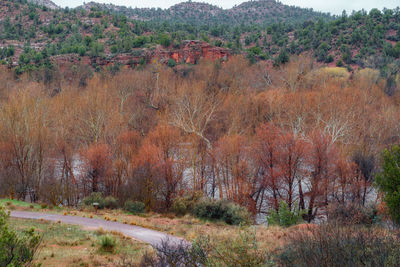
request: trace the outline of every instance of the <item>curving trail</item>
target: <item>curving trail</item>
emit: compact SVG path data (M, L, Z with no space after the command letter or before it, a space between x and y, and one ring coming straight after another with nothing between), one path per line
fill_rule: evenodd
M179 244L183 242L187 243L184 239L177 237L153 230L148 229L136 226L127 225L122 223L106 221L107 220L85 218L81 217L71 216L67 216L56 214L49 214L36 212L16 211L11 211L11 217L17 218L28 219L33 219L38 220L42 219L48 221L57 222L59 221L63 223L68 224L77 225L92 229L97 229L102 228L107 231L116 231L121 233L127 236L149 244L153 246L157 247L161 245L162 241L166 240L174 244Z

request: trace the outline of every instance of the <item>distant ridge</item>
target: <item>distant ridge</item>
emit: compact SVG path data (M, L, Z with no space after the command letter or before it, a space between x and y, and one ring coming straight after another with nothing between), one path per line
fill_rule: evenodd
M350 70L362 67L380 68L384 64L400 59L400 9L381 11L377 9L367 12L362 10L349 15L336 16L307 9L285 5L278 1L270 0L245 2L229 9L224 9L214 5L196 2L182 2L167 9L155 8L128 8L120 6L90 2L74 9L60 8L49 0L0 0L0 63L10 67L15 66L17 74L49 67L55 62L65 70L69 65L82 63L95 67L119 68L119 64L134 67L151 62L155 58L170 66L181 64L196 64L201 58L225 60L231 55L244 54L251 63L262 61L277 65L287 63L292 55L311 54L319 65L346 67ZM393 80L398 80L400 76L393 76Z
M334 18L328 13L317 12L312 9L309 9L285 5L278 1L272 0L261 0L257 1L252 1L244 2L229 9L224 9L217 6L206 3L189 1L174 5L167 9L155 8L132 8L123 6L119 6L111 4L102 4L95 2L90 2L78 7L88 10L94 9L107 10L121 14L133 19L145 21L163 21L196 24L227 24L231 25L250 24L267 24L283 22L292 22L296 23L316 19L330 19Z

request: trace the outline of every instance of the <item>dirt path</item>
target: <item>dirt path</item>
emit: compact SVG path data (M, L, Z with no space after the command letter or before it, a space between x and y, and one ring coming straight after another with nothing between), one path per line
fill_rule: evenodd
M106 221L107 220L85 218L81 217L71 216L67 216L56 214L50 214L35 212L15 211L11 211L11 217L17 218L28 219L33 219L38 220L42 219L48 221L56 222L60 221L66 224L79 225L93 230L101 228L107 231L116 231L121 233L127 236L149 244L153 246L159 246L163 240L168 239L171 243L177 244L181 242L185 242L183 239L160 232L136 226L127 225L122 223Z

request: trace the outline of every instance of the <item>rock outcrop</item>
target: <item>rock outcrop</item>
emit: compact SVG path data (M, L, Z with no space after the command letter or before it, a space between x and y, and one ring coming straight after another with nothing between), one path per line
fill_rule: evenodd
M106 66L116 64L135 66L139 65L141 63L151 63L154 61L162 62L161 63L166 65L171 58L178 64L197 64L200 59L216 60L220 60L224 61L228 60L231 55L229 49L218 47L212 47L208 43L196 40L188 40L183 42L179 49L167 49L159 48L151 50L149 49L136 49L129 53L114 55L110 54L103 57L92 58L84 57L80 59L76 54L72 54L56 56L51 59L58 64L57 65L64 69L68 65L81 63L89 65L97 65Z
M220 59L223 60L227 60L230 56L230 50L225 48L217 47L211 47L208 43L200 41L194 40L188 40L184 41L180 49L176 50L166 50L156 51L156 55L152 56L162 61L173 59L176 63L196 64L201 58L212 60L216 60Z

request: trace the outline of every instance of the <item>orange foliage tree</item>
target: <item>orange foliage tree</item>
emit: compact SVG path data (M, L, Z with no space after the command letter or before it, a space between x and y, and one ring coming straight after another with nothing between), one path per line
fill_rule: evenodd
M253 169L251 167L249 160L249 148L245 137L237 135L228 137L227 136L220 139L217 144L214 153L217 166L217 172L220 194L220 198L224 198L230 200L247 207L255 213L256 208L253 197L256 193L258 185L255 177L252 173Z
M0 195L25 199L29 195L32 201L43 201L55 204L77 205L82 197L93 191L99 191L119 199L122 204L128 199L144 201L148 209L169 209L177 196L198 191L209 197L229 199L247 207L254 213L268 213L270 209L278 209L279 201L285 201L291 209L301 208L307 211L306 219L311 220L324 212L330 203L345 204L352 201L365 205L369 198L375 170L380 166L374 160L383 148L399 142L400 118L399 100L384 94L385 84L378 71L366 70L356 71L353 76L344 69L330 68L319 68L306 56L301 56L278 68L273 68L266 60L249 66L243 56L235 56L223 64L201 60L197 66L182 66L172 69L155 62L139 70L125 69L110 76L106 72L89 75L89 67L70 68L78 72L72 81L59 75L55 84L41 84L33 81L29 74L14 81L11 73L5 70L0 73Z
M87 193L96 192L103 192L109 195L113 190L113 186L116 186L109 179L112 169L112 155L109 146L105 144L92 144L87 149L82 152L82 157L84 158L86 171L82 175L82 183Z

